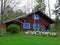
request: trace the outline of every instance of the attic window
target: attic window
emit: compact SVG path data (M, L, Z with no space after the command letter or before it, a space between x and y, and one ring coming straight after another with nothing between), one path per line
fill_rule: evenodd
M37 14L33 14L32 17L34 19L35 19L39 20L40 18L41 17Z
M38 15L34 15L34 19L38 19Z

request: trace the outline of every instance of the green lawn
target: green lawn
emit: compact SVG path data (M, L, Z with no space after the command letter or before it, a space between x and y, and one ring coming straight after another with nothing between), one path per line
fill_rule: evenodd
M25 32L21 32L18 34L11 34L7 33L2 37L0 37L0 45L60 45L60 38L58 37L47 37L37 36L33 36L29 35L29 36L22 34Z

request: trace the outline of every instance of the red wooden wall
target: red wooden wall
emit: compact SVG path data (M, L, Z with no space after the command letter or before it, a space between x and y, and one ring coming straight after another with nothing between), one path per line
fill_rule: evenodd
M33 30L33 24L36 23L37 23L44 26L49 26L48 20L47 22L44 18L41 17L40 20L38 20L32 19L32 15L30 15L22 19L26 22L29 22L30 24L30 29L24 29L23 27L23 23L25 22L21 23L21 30L24 30L22 31L27 30Z

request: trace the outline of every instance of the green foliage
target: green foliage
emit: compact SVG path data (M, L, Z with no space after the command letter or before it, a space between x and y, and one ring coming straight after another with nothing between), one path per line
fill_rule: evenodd
M35 8L35 10L45 11L46 6L44 5L46 4L42 3L42 0L37 0L37 4L38 3Z
M41 3L43 1L41 0L37 0L38 3Z
M4 11L3 20L1 21L5 22L12 19L22 15L24 14L20 9L16 11L15 12L11 6L7 6L5 13Z
M55 26L57 30L60 30L60 18L59 20L60 16L60 11L59 10L55 10L54 12L56 16L55 21ZM59 3L60 0L58 1Z
M5 35L1 38L0 36L0 45L60 45L60 37L51 37L39 36L28 35L24 35L24 32L21 32L17 34L8 34L10 33L3 34Z
M8 31L11 31L11 33L18 33L20 29L20 26L16 24L10 24L7 28Z
M60 19L59 21L58 16L55 21L55 26L57 30L60 30L58 27L60 27Z
M50 31L53 32L57 32L58 31L55 26L55 24L51 24L50 27Z
M6 29L3 29L2 32L5 33L6 33Z

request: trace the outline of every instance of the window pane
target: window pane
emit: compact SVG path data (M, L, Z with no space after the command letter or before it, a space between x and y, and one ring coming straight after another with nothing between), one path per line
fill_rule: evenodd
M35 19L40 20L40 15L34 14L32 14L32 19Z
M38 19L38 15L34 15L34 19Z
M39 29L39 24L33 24L33 29Z
M34 14L32 14L32 19L34 19Z
M25 29L30 29L30 23L24 23L23 26Z

